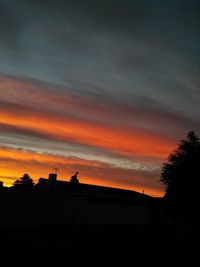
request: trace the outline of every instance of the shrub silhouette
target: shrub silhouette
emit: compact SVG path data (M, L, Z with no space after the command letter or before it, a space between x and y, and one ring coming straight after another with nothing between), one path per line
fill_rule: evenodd
M200 183L200 142L198 138L193 131L187 133L187 138L180 141L178 148L171 153L168 158L168 161L164 163L161 173L161 181L165 188L165 196L164 198L166 202L168 212L177 219L182 222L184 221L190 222L199 221L199 216L197 212L200 201L199 191Z
M29 174L25 173L22 177L14 182L13 185L14 188L25 189L32 189L34 188L34 184L33 179L30 178Z

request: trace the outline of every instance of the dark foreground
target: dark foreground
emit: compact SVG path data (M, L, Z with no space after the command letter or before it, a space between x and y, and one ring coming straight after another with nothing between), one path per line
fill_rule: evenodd
M73 227L65 225L54 225L54 226L28 227L23 227L11 228L1 227L1 259L7 262L13 261L17 264L25 261L28 266L34 265L42 263L47 264L53 263L57 266L65 265L66 266L107 266L107 264L119 264L123 266L127 266L131 263L131 266L174 266L175 262L180 267L183 263L192 266L198 266L199 262L199 252L200 228L196 226L138 226L134 227L112 226Z

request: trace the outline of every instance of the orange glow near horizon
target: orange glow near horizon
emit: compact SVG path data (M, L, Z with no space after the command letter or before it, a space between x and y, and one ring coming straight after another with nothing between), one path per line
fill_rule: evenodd
M123 185L119 183L115 183L115 182L102 179L92 179L91 177L83 176L85 177L81 177L80 181L81 183L98 185L101 186L105 186L130 190L136 191L141 193L143 192L148 195L156 197L161 197L165 194L162 190L150 188L146 187L147 188L136 186L131 186ZM6 170L5 172L3 171L0 172L0 180L4 181L4 186L9 187L11 187L16 179L18 179L23 176L24 173L28 173L34 181L36 183L38 182L39 177L48 178L49 173L54 172L52 171L48 172L49 168L48 170L42 170L38 172L33 169L32 171L28 172L20 172L12 170L8 171ZM68 178L66 179L63 177L58 176L58 180L69 181L70 177L73 173L66 173L64 176ZM3 178L6 177L10 177L8 176L13 177L13 179L12 180L8 178ZM33 178L36 177L38 178Z
M133 190L140 192L145 191L145 193L154 196L162 196L163 194L162 190L158 189L154 189L147 186L145 188L140 186L128 184L128 185L115 181L115 177L111 180L107 179L106 172L101 171L105 164L100 162L77 159L71 159L50 155L33 153L29 152L19 151L11 149L0 149L1 160L0 169L0 180L3 180L5 186L12 186L14 180L19 179L24 173L28 173L36 184L40 177L48 178L48 174L54 171L55 166L62 166L62 169L58 171L58 180L64 180L69 181L70 178L78 168L79 172L81 173L80 178L80 183L86 183L119 188ZM101 173L100 177L94 177L86 170L91 170L97 168ZM108 167L111 174L113 169ZM123 170L121 170L121 175L123 175ZM13 177L13 179L6 178L8 177ZM124 175L126 177L126 171Z

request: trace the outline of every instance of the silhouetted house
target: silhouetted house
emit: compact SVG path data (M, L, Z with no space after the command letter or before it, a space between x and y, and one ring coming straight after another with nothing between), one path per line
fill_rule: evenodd
M39 178L38 184L36 184L36 187L40 187L44 188L45 187L49 188L51 187L55 188L55 187L60 185L61 184L57 180L57 174L55 173L50 173L48 179L44 178Z
M54 197L57 193L57 200L52 203L49 200L49 203L53 214L53 208L57 209L56 204L60 207L62 204L62 220L60 217L60 221L64 221L65 223L82 225L111 224L136 225L147 224L151 224L151 197L141 193L130 190L87 184L79 183L77 176L78 172L71 177L69 181L63 181L57 180L57 175L52 173L50 174L48 179L40 178L36 187L39 190L54 191ZM62 203L58 201L61 196L62 198Z
M1 206L1 216L0 225L10 226L37 225L110 225L122 225L126 226L139 225L147 225L159 221L159 202L155 199L147 195L135 191L109 187L80 183L74 183L70 181L77 178L77 173L67 181L61 181L57 179L57 174L51 172L48 178L40 178L33 191L23 190L2 190L0 197L0 202L5 204Z

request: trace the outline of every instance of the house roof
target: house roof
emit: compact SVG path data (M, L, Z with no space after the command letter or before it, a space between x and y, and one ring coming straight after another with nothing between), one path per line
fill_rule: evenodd
M54 188L64 189L67 193L87 197L88 200L94 201L98 201L98 199L105 200L111 199L116 201L118 200L122 202L125 201L125 202L134 201L141 201L151 199L151 197L142 193L136 192L136 191L118 188L96 185L81 183L74 185L67 181L57 180L52 183L48 179L42 178L40 178L38 183L37 186L42 186Z

